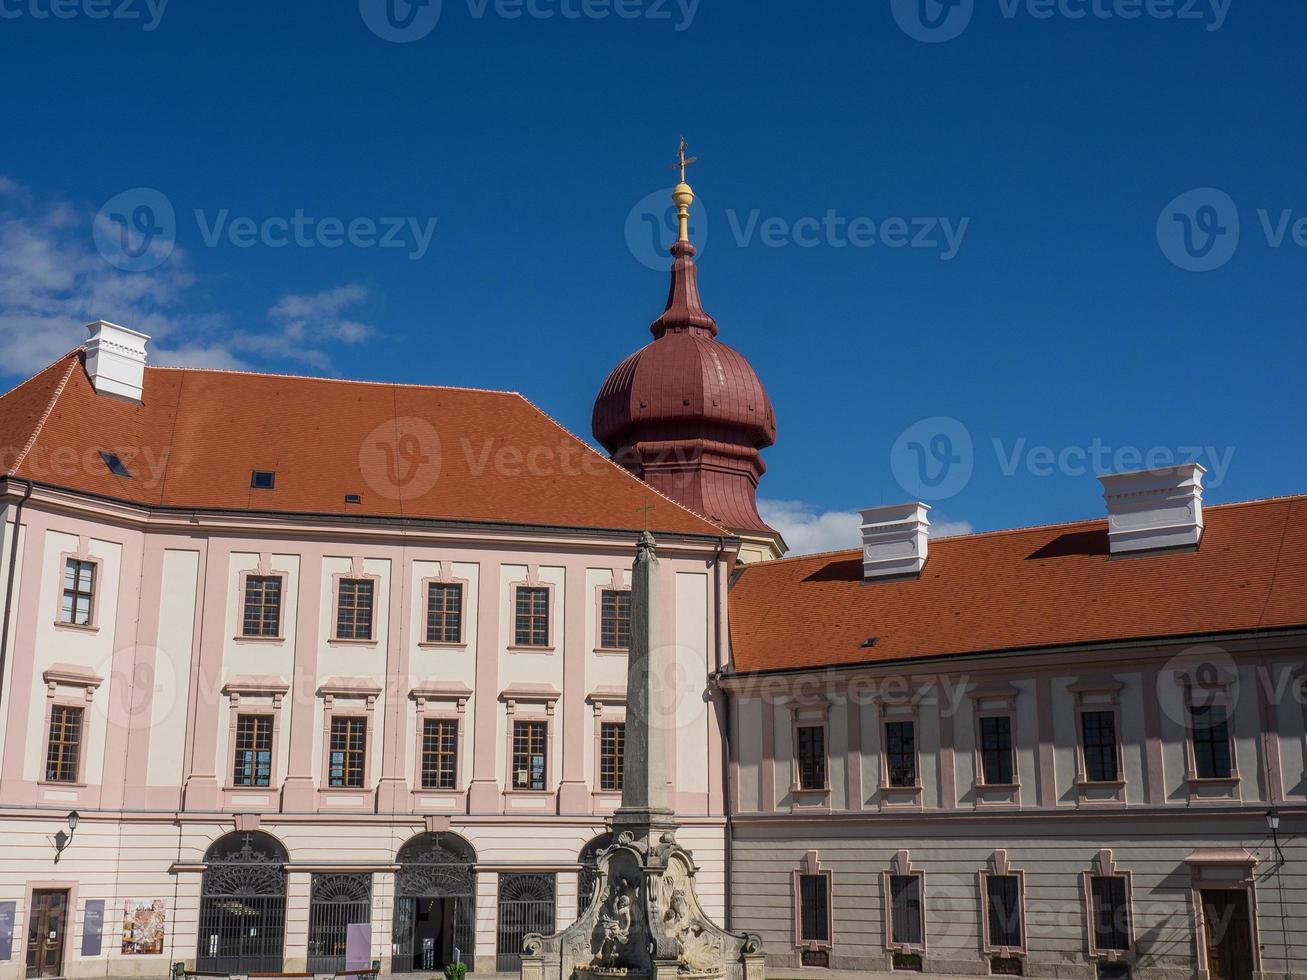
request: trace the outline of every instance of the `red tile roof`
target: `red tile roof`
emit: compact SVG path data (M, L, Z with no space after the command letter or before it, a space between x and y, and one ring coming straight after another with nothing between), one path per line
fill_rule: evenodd
M928 561L919 579L863 583L861 550L792 558L746 566L730 591L730 627L735 670L750 672L898 661L941 656L1126 640L1307 626L1307 495L1206 507L1204 536L1199 551L1109 559L1106 520L980 534L930 541ZM873 648L862 646L872 636L879 638Z
M644 526L643 506L652 504L647 523L655 532L721 536L723 529L662 496L595 451L517 393L292 377L209 370L146 368L142 405L95 392L84 369L80 348L0 398L0 474L139 504L171 508L416 518L596 529L636 529ZM98 454L102 450L119 454L133 478L114 477ZM275 471L275 490L250 488L252 470ZM361 494L361 504L345 504L346 494Z

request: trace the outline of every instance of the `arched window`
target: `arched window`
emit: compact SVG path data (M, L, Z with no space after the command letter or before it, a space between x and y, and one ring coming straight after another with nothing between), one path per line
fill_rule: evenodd
M346 969L346 955L350 926L371 923L372 875L367 873L317 873L312 875L310 893L310 909L307 965L309 971L316 973L337 973Z
M196 970L237 974L253 972L280 972L283 964L287 851L277 839L262 832L236 832L217 839L206 852L202 885Z
M593 894L593 890L599 879L598 864L599 854L613 844L611 833L605 833L594 838L584 846L579 855L578 861L581 866L578 876L578 912L585 912Z
M500 873L499 878L497 958L496 971L503 973L520 972L524 937L532 932L547 935L554 933L556 922L556 876L552 873Z
M397 855L396 900L394 920L392 972L434 971L456 960L467 964L470 971L474 968L476 878L472 868L476 860L475 851L467 841L453 833L425 833L413 838L401 847Z

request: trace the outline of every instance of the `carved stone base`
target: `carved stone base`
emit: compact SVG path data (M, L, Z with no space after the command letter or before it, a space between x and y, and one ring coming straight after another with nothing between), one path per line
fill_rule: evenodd
M526 936L522 980L538 980L537 968L562 980L763 980L760 939L756 936L727 933L704 915L695 890L696 869L691 854L675 842L674 831L666 827L632 826L630 821L614 821L618 834L616 843L600 855L596 887L579 919L560 933L547 937L536 934Z

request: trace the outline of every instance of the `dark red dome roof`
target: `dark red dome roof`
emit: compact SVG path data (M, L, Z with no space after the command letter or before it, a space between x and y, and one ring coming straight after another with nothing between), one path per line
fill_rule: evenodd
M714 437L745 436L748 444L760 450L775 443L776 425L770 400L755 371L741 353L715 339L718 332L717 324L700 306L693 245L679 242L671 249L675 258L667 308L650 328L656 339L621 362L608 376L597 396L592 419L593 434L612 453L624 442L623 433L637 422L647 436L655 429L680 430L689 425L724 430Z
M618 461L665 494L730 528L772 532L757 514L754 496L758 479L765 470L758 451L775 443L776 425L771 402L759 378L743 355L717 340L718 325L700 306L693 245L680 241L673 246L672 280L665 312L649 327L656 339L621 362L606 379L597 396L592 417L593 434Z

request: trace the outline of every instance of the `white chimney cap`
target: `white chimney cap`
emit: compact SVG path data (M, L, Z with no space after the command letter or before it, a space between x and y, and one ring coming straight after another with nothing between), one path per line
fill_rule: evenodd
M864 581L920 574L927 559L929 521L927 517L929 505L917 502L861 510L864 576Z
M146 345L151 338L147 335L106 321L100 320L87 325L90 337L86 345L85 369L97 393L116 395L139 403L142 399L144 372L147 359Z
M1110 551L1112 555L1172 549L1196 547L1200 542L1204 525L1202 509L1202 479L1206 469L1196 462L1174 466L1100 476L1108 512Z

